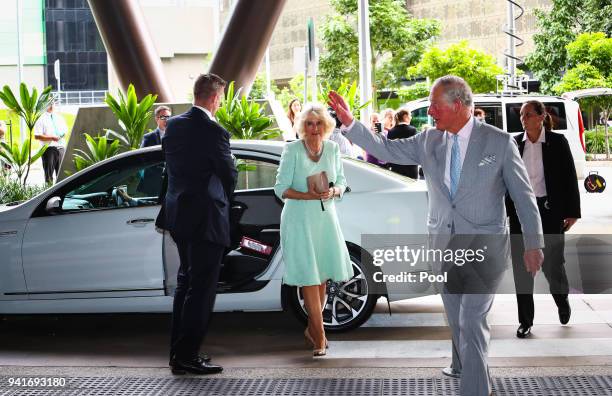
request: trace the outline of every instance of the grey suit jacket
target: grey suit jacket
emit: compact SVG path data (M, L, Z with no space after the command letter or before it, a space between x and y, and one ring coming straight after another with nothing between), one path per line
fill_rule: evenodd
M409 138L393 140L389 140L379 134L373 134L361 123L356 121L353 126L346 134L347 138L381 160L404 165L421 165L426 176L429 200L428 229L430 234L451 234L454 226L454 234L508 234L508 229L504 198L507 190L515 203L517 211L523 230L523 236L526 250L544 247L541 221L534 194L531 187L527 173L517 147L511 135L492 126L475 120L462 168L459 184L455 197L451 200L449 191L444 182L447 146L445 133L436 129L431 129Z

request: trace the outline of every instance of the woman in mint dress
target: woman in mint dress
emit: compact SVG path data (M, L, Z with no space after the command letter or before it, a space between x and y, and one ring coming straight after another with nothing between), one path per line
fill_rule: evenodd
M345 281L353 276L351 261L339 223L335 207L335 200L342 198L346 185L339 146L328 139L335 125L334 121L321 104L307 104L296 120L296 126L300 139L286 145L282 155L276 181L275 192L285 203L281 217L281 246L283 254L285 271L283 281L287 285L301 286L308 315L308 326L304 333L307 340L313 344L315 356L324 356L327 344L323 324L322 309L325 302L326 280ZM308 188L307 177L318 174L324 170L331 185L320 193Z

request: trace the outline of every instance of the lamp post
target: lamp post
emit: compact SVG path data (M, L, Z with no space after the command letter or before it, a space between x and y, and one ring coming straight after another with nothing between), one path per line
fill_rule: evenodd
M372 58L370 42L369 17L369 5L368 0L358 0L358 35L359 57L359 75L360 99L361 104L371 100L371 95L372 79L371 72L371 60ZM369 117L372 111L372 105L370 104L361 110L360 117L362 122L369 123Z

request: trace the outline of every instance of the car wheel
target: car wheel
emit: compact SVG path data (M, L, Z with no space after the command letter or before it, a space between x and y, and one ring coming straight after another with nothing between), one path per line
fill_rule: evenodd
M340 332L352 330L362 325L371 316L379 296L373 293L372 276L372 270L362 263L359 255L349 250L354 276L346 282L338 282L328 281L326 289L327 296L323 313L324 328L328 332ZM302 323L307 324L307 313L305 308L303 295L300 287L283 285L283 298L284 306L290 310Z

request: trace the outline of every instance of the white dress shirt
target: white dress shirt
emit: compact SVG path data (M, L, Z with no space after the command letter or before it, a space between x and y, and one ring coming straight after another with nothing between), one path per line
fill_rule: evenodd
M534 191L536 197L542 197L547 195L543 164L542 149L542 143L545 143L545 130L543 126L538 140L534 143L530 141L526 131L522 137L525 144L522 157L530 180L530 183Z
M461 128L457 134L460 151L460 162L462 168L467 150L469 141L472 131L474 123L474 118L470 117L466 124ZM446 150L446 160L445 167L444 182L450 192L450 167L451 157L453 142L453 134L447 131L445 132L447 145Z
M351 157L355 157L353 150L353 147L349 140L344 136L339 128L334 128L329 138L329 140L336 142L339 146L341 154Z
M194 104L193 106L203 111L212 121L217 122L217 121L210 111L204 107L198 106Z
M68 128L63 118L60 114L54 112L50 113L47 110L39 119L35 125L34 130L35 135L57 136L61 138L57 141L48 141L42 142L48 146L59 147L65 147L65 142L64 135L68 132Z

